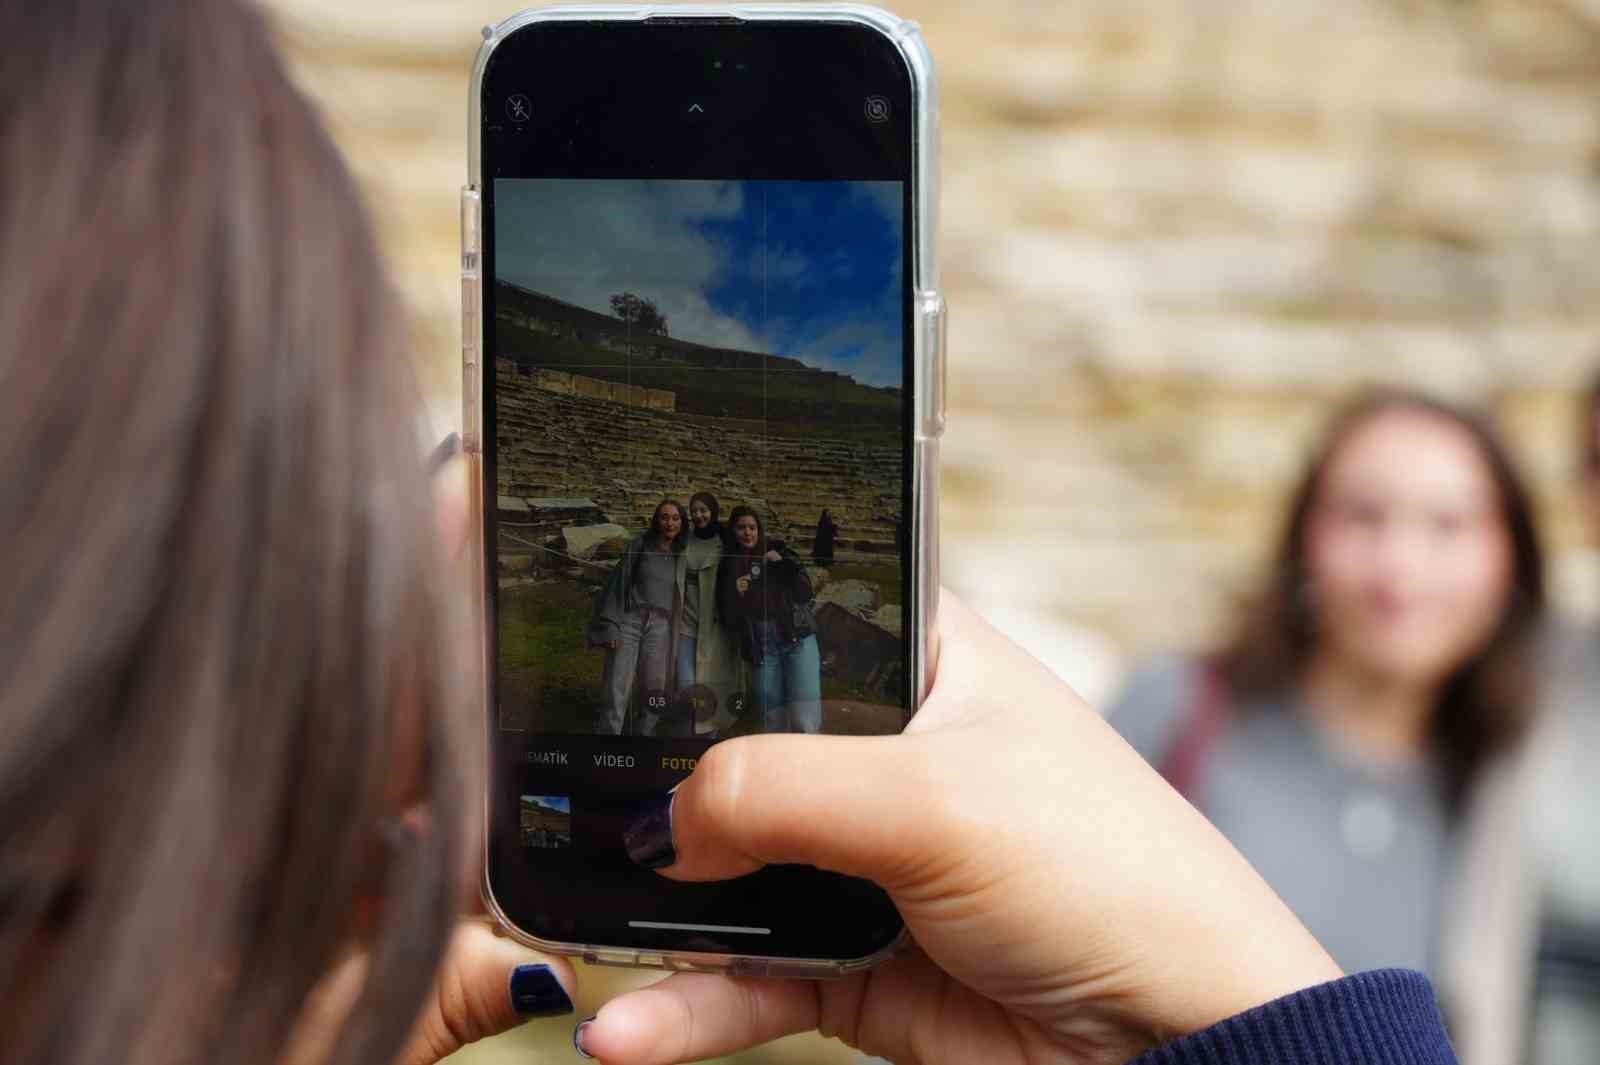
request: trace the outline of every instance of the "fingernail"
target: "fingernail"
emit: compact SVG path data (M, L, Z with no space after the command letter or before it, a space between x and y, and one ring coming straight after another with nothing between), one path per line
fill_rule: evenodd
M594 1055L585 1048L583 1040L584 1031L592 1024L596 1018L592 1017L582 1021L573 1031L573 1044L578 1054L585 1059L595 1059Z
M531 1017L555 1016L575 1011L573 1002L548 964L529 964L516 967L510 976L510 994L514 1009L520 1014Z
M428 469L430 474L435 474L441 469L460 451L461 443L459 433L451 432L440 443L435 449L428 460Z
M639 804L623 832L623 842L629 856L636 864L648 869L659 869L672 865L677 859L672 832L672 804L676 794L668 793L652 797Z

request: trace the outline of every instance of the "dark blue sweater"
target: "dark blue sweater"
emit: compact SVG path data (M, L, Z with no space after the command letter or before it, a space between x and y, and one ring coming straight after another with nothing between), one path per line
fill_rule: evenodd
M1449 1042L1428 980L1421 973L1405 970L1382 970L1358 974L1292 994L1228 1019L1141 1056L1129 1065L1456 1065L1457 1060Z

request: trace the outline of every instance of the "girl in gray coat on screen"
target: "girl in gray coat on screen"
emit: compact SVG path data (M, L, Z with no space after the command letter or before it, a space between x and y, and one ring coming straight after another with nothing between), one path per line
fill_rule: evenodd
M599 594L588 632L589 645L606 649L597 733L618 736L626 730L637 735L659 735L670 697L678 624L683 607L686 572L685 544L689 518L681 502L667 498L657 505L648 530L630 543ZM636 702L638 711L629 729L629 707Z

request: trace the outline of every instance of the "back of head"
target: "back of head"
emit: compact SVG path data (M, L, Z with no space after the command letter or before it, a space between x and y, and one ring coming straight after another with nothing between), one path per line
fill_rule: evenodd
M0 6L0 277L0 544L0 877L0 1012L29 1021L0 1031L0 1059L74 1063L275 1062L310 986L359 934L386 980L368 987L331 1060L388 1061L408 1030L450 926L461 846L463 736L450 648L408 371L372 235L350 176L304 99L289 85L260 16L235 0L55 0ZM400 846L382 847L384 819L411 802L430 803L430 830ZM382 898L376 918L358 922L362 898Z

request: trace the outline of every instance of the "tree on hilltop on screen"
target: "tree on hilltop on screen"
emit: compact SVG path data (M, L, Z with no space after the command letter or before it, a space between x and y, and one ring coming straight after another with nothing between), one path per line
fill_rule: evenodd
M666 317L662 315L654 302L631 293L624 292L612 296L609 303L616 316L643 332L664 336L668 336L668 325Z

